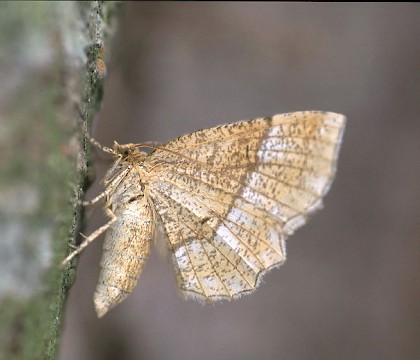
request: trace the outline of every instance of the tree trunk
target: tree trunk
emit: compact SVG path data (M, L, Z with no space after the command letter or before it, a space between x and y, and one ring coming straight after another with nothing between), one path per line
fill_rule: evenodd
M105 72L104 50L113 31L118 6L114 3L88 2L5 2L0 5L0 136L0 359L56 359L63 319L66 296L75 278L75 261L61 270L59 264L71 250L68 244L75 244L82 229L82 210L79 201L91 180L89 168L90 148L84 134L101 102Z

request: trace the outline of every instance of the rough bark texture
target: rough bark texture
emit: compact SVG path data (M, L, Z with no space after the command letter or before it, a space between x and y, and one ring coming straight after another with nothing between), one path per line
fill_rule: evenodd
M3 80L0 89L0 167L0 230L0 359L56 359L66 297L75 277L74 261L62 271L57 266L70 250L69 243L75 244L82 227L82 210L78 203L91 179L88 163L89 149L84 134L101 102L105 72L104 51L107 35L111 34L117 8L114 3L89 2L17 3L12 2L0 4L0 42L2 49L0 60L0 74Z

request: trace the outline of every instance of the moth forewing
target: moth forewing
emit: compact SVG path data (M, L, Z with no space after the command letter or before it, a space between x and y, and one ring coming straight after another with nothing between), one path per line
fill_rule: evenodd
M149 188L156 212L160 215L167 233L179 287L186 296L207 301L224 299L230 300L251 292L261 283L262 276L269 270L282 264L286 260L285 241L288 236L305 223L307 217L320 206L334 176L345 118L342 114L314 111L283 114L204 129L177 138L151 154L145 161L145 165L154 170L149 182Z

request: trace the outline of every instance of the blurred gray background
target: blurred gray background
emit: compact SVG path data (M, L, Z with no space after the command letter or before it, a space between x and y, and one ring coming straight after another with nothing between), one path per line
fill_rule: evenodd
M348 118L336 179L325 201L325 208L287 242L288 260L282 268L272 271L255 293L234 302L205 306L179 298L170 261L163 259L154 251L134 292L127 301L98 321L94 312L92 298L98 275L102 238L91 246L80 257L77 281L71 290L61 348L61 359L381 359L420 359L420 353L420 184L420 8L419 4L245 3L125 3L120 30L111 57L103 107L94 124L93 135L104 144L168 140L198 129L255 117L300 110L326 110L344 113ZM88 234L105 221L99 209L89 216ZM95 163L98 181L108 165L100 159ZM93 198L101 189L97 181L86 197Z

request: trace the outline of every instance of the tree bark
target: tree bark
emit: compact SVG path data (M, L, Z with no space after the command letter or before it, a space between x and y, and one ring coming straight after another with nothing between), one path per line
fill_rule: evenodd
M63 320L66 296L75 278L76 259L63 269L59 269L59 264L71 250L68 244L76 244L83 226L83 210L79 203L92 178L89 171L90 147L84 136L101 102L106 71L104 56L116 24L118 5L112 2L37 2L31 3L7 2L0 5L0 40L3 54L0 59L0 168L0 359L56 359Z

